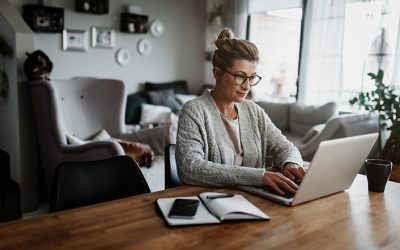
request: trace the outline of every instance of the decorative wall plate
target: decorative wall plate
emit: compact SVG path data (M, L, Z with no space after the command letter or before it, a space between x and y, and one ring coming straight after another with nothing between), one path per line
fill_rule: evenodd
M151 23L150 28L150 33L155 37L159 37L163 35L165 31L165 27L163 23L159 20L155 20Z
M140 40L139 39L138 46L138 52L142 55L147 55L151 52L152 48L152 45L149 39L145 38L144 38Z
M118 50L116 54L116 59L119 65L124 66L130 63L131 59L132 58L131 53L128 49L124 48L122 48Z

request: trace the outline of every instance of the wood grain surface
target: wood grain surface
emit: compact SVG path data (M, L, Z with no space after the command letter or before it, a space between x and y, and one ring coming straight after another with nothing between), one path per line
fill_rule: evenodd
M358 175L350 190L293 207L283 206L238 190L231 189L184 186L167 190L61 212L28 219L0 224L0 249L271 249L400 249L400 183L388 182L384 193L369 193L365 176ZM271 217L271 221L245 221L220 224L171 228L167 227L162 218L157 215L154 202L157 198L196 195L206 191L233 192L244 196Z

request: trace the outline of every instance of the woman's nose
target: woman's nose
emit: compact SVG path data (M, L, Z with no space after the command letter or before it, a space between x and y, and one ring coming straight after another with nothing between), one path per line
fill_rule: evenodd
M252 88L251 87L250 83L250 79L248 77L241 85L242 88L247 90L248 89Z

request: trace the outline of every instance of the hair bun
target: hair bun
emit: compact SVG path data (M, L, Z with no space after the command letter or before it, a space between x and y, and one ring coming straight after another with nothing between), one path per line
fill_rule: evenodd
M216 47L219 48L220 48L225 41L231 39L235 38L235 36L231 29L229 28L223 28L220 33L216 41L215 42Z
M233 31L229 28L224 28L220 33L218 37L218 39L233 39L235 37Z

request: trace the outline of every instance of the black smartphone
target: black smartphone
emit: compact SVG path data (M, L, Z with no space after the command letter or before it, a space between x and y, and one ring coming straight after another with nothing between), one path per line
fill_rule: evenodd
M178 199L180 198L176 199L175 200L171 208L168 216L171 218L177 218L188 219L192 218L196 214L199 203L199 200L193 199Z

